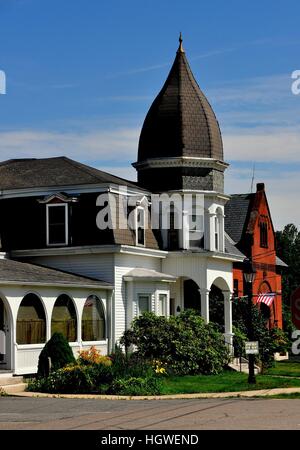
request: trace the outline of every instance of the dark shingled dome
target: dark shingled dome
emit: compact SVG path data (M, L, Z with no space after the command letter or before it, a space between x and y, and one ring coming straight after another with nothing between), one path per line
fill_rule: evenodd
M144 122L140 137L138 155L138 162L153 158L182 157L180 156L211 158L223 161L223 148L221 134L218 122L212 108L195 80L183 50L180 43L172 68L162 89L151 106Z

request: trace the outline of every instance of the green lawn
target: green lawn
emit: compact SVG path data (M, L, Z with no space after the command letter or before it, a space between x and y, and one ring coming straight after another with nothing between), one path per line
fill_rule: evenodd
M296 377L300 377L300 362L286 360L282 361L275 362L275 366L269 369L268 368L267 374L272 375L291 376Z
M249 385L247 381L247 374L236 372L223 372L223 374L206 376L204 375L168 377L163 380L163 387L162 394L197 393L220 392L231 392L258 389L265 389L291 387L300 387L300 379L286 378L280 378L267 375L258 375L256 378L257 382L256 385Z

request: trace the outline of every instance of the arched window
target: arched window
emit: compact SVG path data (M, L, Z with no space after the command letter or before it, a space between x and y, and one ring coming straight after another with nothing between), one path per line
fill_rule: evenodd
M264 248L268 248L268 218L265 216L261 216L259 221L260 233L260 247Z
M44 343L46 340L46 320L44 308L39 297L32 293L25 295L22 301L18 310L17 323L16 335L18 344L35 344Z
M62 333L66 338L70 342L75 342L77 338L77 319L75 307L73 302L71 298L65 294L61 294L57 299L54 306L52 314L51 327L51 334L58 332Z
M84 307L82 317L82 341L98 341L106 339L105 320L105 314L102 302L97 296L92 295L87 298Z

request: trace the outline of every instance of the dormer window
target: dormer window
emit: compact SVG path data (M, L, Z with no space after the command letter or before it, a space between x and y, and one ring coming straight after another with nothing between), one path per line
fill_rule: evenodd
M136 221L135 225L136 235L136 245L143 246L145 246L145 209L140 206L136 208Z
M65 246L69 244L69 241L72 241L72 237L69 236L69 215L73 213L68 209L72 207L72 204L78 201L78 197L71 197L62 193L55 193L47 196L43 199L39 199L38 202L46 207L46 246Z
M267 217L262 216L261 215L259 224L260 230L260 247L264 248L268 248L268 221Z
M46 204L46 215L47 235L46 237L48 246L63 245L68 245L68 204L56 203Z

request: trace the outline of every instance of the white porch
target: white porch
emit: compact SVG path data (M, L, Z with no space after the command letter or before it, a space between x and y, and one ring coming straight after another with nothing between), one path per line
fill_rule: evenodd
M19 375L36 373L39 355L46 342L54 331L61 331L66 334L75 357L79 356L78 351L89 348L93 345L105 355L108 351L108 345L111 338L110 321L111 290L107 290L94 286L93 289L70 287L25 286L9 285L1 284L0 289L0 369ZM103 312L100 324L97 309ZM102 330L100 334L96 331L95 326ZM62 314L61 320L57 315ZM100 305L95 307L96 303Z
M212 321L218 323L224 334L225 341L228 345L231 352L233 351L232 312L232 296L233 290L232 267L232 260L220 257L214 257L206 253L188 251L186 252L175 252L169 253L167 258L162 263L164 271L171 274L176 277L176 282L170 286L170 304L174 306L172 307L176 315L182 310L189 308L198 310L206 323ZM217 308L213 309L213 302Z

